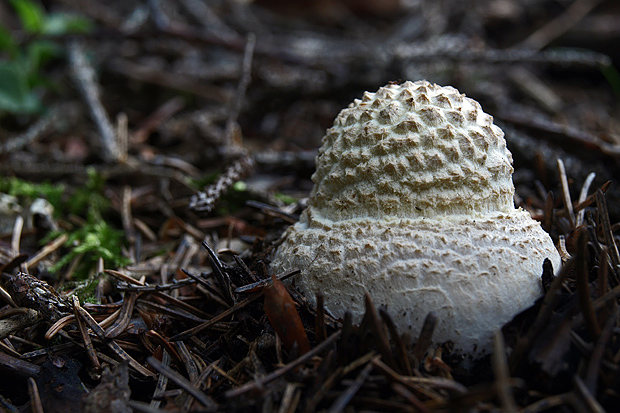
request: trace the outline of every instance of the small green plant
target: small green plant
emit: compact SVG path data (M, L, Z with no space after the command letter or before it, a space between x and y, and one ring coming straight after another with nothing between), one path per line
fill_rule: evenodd
M123 246L125 238L123 232L112 227L104 219L93 222L88 222L83 226L71 232L65 246L69 248L69 252L65 255L49 269L52 272L56 272L67 265L79 259L80 261L74 273L74 278L80 280L87 278L96 265L99 257L103 258L104 262L106 266L121 266L129 264L130 260L123 255Z
M54 36L76 33L83 33L89 31L92 24L86 19L62 13L55 13L47 14L41 6L31 0L9 0L19 20L28 39L22 45L17 37L0 25L0 113L5 112L16 114L21 113L34 113L43 109L39 96L40 88L49 87L50 83L41 73L42 66L51 59L60 56L62 52L62 47L52 40Z
M275 198L279 200L285 204L286 205L290 205L298 201L295 197L279 192L278 192L274 194Z
M103 191L104 191L105 179L102 175L98 174L96 170L92 167L87 169L87 174L88 178L86 183L83 187L78 188L70 198L68 204L69 212L73 214L86 217L90 221L97 221L102 219L102 215L110 206L109 199L104 196Z
M93 167L87 171L88 179L84 186L79 188L70 196L63 196L65 192L65 186L61 184L41 183L34 183L15 178L0 178L0 191L29 201L38 197L45 197L54 207L57 216L75 215L83 222L67 232L68 238L64 245L69 250L59 261L48 269L52 272L57 272L65 266L78 260L73 277L76 280L86 280L95 267L99 258L103 258L105 265L109 267L118 267L129 264L130 260L123 254L123 248L125 241L124 233L109 223L106 216L110 208L110 202L104 195L105 180ZM42 240L43 244L61 235L61 231L52 231Z
M92 168L87 171L88 180L84 187L78 189L69 199L68 208L71 213L87 217L84 225L70 232L65 245L70 251L54 265L49 270L55 273L68 264L80 259L75 272L74 278L80 280L86 279L96 265L99 258L103 258L105 265L117 267L129 264L130 260L123 254L123 246L125 242L124 233L110 225L104 216L110 206L109 201L103 194L105 179Z
M25 197L31 200L40 197L47 199L52 205L57 213L59 211L63 208L62 197L65 190L65 186L61 184L52 184L48 182L38 183L34 183L13 177L0 177L0 192L5 193L20 198Z
M90 276L86 279L82 281L70 281L63 284L59 290L59 291L64 292L71 291L71 293L77 295L82 303L86 302L88 303L99 304L95 296L97 287L100 281L99 273L92 276Z

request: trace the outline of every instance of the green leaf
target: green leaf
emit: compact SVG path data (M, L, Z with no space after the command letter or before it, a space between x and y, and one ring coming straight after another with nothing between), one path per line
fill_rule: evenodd
M61 47L55 43L50 41L40 40L30 44L27 49L27 57L26 61L28 66L28 71L31 75L29 79L35 83L39 83L40 78L37 74L38 70L43 64L51 59L60 55L61 53Z
M14 39L11 35L9 31L4 28L5 27L0 26L0 51L6 52L12 59L16 56L18 52L18 48L17 44Z
M28 75L18 63L14 62L0 62L0 110L4 110L13 113L33 113L41 109L39 100L36 94L30 89Z
M45 15L45 11L42 7L30 0L10 0L25 30L32 33L40 33L44 27Z
M43 22L42 33L48 35L61 35L71 33L88 33L92 28L92 23L87 19L63 13L54 13L47 16L47 17Z

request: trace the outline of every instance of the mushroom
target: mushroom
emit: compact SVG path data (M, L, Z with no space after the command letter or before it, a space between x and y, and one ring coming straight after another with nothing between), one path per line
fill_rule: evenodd
M368 92L341 111L324 137L316 159L317 169L312 178L315 184L306 209L298 222L289 228L273 256L271 270L281 271L296 267L302 270L296 286L313 302L318 291L324 294L326 310L341 318L348 310L359 323L364 313L364 296L367 291L375 303L386 306L400 332L418 335L427 314L433 310L439 319L433 338L436 343L451 341L455 353L478 358L491 352L493 333L542 296L541 278L543 262L548 258L556 269L560 266L560 257L550 237L524 209L514 207L514 194L512 156L506 146L503 132L477 102L452 87L444 87L424 81L390 84L373 93Z

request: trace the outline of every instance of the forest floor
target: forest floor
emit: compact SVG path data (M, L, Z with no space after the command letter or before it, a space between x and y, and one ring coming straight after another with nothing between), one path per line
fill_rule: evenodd
M620 258L618 252L620 208L620 108L620 3L612 0L478 0L474 1L360 0L251 0L109 0L14 0L0 3L0 318L0 410L5 411L304 411L611 411L620 404ZM551 235L566 263L545 285L546 296L504 328L504 340L497 340L494 354L466 368L447 345L432 344L432 327L413 338L392 329L390 316L370 302L362 325L331 318L322 306L311 305L293 286L271 279L269 256L284 230L298 219L310 192L317 148L339 111L364 93L392 82L422 79L454 87L479 102L503 130L514 159L516 202L531 213ZM281 326L297 316L302 322L290 333L310 346L286 345ZM276 276L294 281L300 271L293 270Z

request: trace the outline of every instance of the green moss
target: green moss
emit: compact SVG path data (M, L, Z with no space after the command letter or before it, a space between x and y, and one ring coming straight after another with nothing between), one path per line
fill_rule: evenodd
M78 188L70 198L67 204L69 212L76 215L86 217L90 220L100 220L102 215L109 209L110 205L109 199L104 194L105 177L97 173L93 167L87 169L88 180L84 187Z
M72 213L84 217L86 222L68 233L68 239L64 245L70 250L55 264L50 268L50 272L56 272L75 260L80 259L74 275L75 279L82 280L88 278L95 268L100 257L104 260L105 268L115 268L127 265L131 262L123 253L123 248L126 242L124 232L113 227L106 218L110 208L110 202L103 194L105 182L104 178L91 168L88 172L88 181L84 187L77 189L73 195L69 198L67 208ZM58 232L51 236L59 236Z
M127 265L131 262L123 253L123 248L125 241L124 233L112 227L104 220L100 220L93 222L88 222L83 226L69 233L69 237L64 245L70 250L56 263L49 270L52 272L56 272L77 259L81 259L75 272L74 278L79 279L86 279L95 268L100 257L104 260L104 266L108 268L119 267Z
M65 186L61 184L52 184L48 182L38 183L34 183L13 177L2 177L0 180L0 191L19 198L26 198L31 201L32 200L39 197L43 197L49 201L55 209L55 211L61 211L63 206L62 201L62 197L65 190Z
M87 303L98 304L99 302L95 297L95 293L100 280L99 276L94 275L90 276L86 280L82 281L65 283L61 291L66 290L72 289L72 293L78 296L81 303Z

